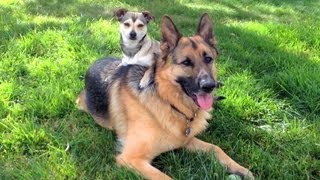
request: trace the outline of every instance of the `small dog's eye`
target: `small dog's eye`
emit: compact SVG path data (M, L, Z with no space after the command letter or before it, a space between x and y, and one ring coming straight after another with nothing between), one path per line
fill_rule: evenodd
M125 26L128 27L131 25L128 23L124 23Z
M213 58L209 56L205 56L204 59L205 63L209 64L210 63L213 61Z
M188 58L185 59L185 60L180 63L186 66L193 66L193 65L192 61Z
M144 27L144 24L139 24L138 27L140 28Z

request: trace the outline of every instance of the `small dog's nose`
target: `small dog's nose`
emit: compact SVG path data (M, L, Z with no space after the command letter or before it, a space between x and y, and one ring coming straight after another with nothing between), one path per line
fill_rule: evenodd
M130 35L130 39L135 39L137 34L136 33L135 31L131 31L129 35Z

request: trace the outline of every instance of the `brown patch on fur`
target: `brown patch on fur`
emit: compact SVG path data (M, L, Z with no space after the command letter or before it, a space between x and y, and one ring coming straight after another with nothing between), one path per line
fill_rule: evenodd
M119 101L120 97L119 89L120 90L123 88L120 86L120 82L116 82L111 86L110 91L110 106L109 104L110 110L110 118L107 120L110 122L111 128L112 126L115 130L119 139L122 139L126 137L127 133L126 134L127 128L127 120L125 115L122 101Z
M198 47L196 43L190 38L189 37L190 43L191 41L192 47L193 49L197 49Z

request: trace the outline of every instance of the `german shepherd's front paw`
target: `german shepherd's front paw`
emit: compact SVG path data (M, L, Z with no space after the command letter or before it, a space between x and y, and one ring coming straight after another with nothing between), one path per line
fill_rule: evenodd
M239 175L242 179L247 180L253 180L255 179L252 172L251 171L247 169L242 167L241 170L237 171L238 172L233 172L234 174Z
M250 180L254 180L255 179L252 172L248 170L247 172L243 177L243 179L247 180L246 179Z

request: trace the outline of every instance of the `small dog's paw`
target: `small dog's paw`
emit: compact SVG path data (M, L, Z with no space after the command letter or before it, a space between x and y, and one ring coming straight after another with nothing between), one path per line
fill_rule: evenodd
M142 83L140 81L139 85L139 89L144 89L147 85L148 84Z
M143 89L148 86L149 82L148 80L144 79L142 79L139 84L139 89Z

